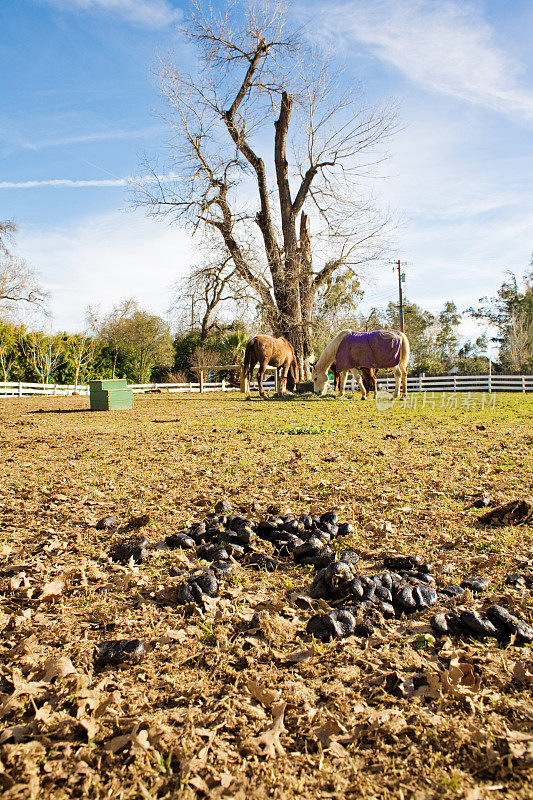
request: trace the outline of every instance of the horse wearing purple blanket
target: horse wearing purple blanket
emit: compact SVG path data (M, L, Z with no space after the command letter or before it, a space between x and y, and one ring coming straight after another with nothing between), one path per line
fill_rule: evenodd
M348 373L352 372L358 383L362 394L362 399L366 399L367 393L360 372L361 368L378 368L387 369L392 368L395 376L395 389L394 398L407 393L407 367L410 355L409 341L404 333L397 331L381 330L363 333L344 330L339 333L326 347L315 365L312 376L315 394L325 394L328 386L327 372L331 364L335 361L337 370L340 374L339 393L343 396Z

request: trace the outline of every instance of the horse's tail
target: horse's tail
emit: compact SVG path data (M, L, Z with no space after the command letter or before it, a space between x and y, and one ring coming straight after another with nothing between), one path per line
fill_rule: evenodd
M241 372L241 390L248 395L250 392L250 383L254 366L256 365L253 360L254 356L253 354L254 350L254 339L251 339L246 346L244 360Z
M403 368L406 369L409 362L410 356L410 344L408 339L405 333L400 332L401 341L400 356L400 363Z
M297 359L294 357L291 361L289 368L287 387L292 392L295 388L297 383L300 379L300 374L299 365Z
M289 369L291 375L295 383L300 380L300 369L298 359L297 359L295 350L293 345L289 342L292 354L292 360Z

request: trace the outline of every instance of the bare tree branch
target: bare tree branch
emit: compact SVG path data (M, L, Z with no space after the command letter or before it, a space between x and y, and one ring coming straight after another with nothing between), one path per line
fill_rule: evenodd
M18 303L24 302L43 308L48 296L38 284L34 271L22 260L15 257L8 246L13 240L17 230L17 225L12 221L0 222L0 310L10 310Z

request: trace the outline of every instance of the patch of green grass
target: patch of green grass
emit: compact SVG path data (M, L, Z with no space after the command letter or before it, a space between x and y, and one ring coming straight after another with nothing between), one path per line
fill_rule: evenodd
M203 632L202 641L207 644L214 645L217 641L215 632L213 626L200 621L197 622L199 628Z
M418 651L421 651L432 648L435 646L436 641L434 636L430 634L420 634L413 642L413 648Z
M300 435L315 434L325 434L338 433L338 429L325 427L316 425L304 425L302 426L298 426L283 428L279 428L275 430L276 434Z

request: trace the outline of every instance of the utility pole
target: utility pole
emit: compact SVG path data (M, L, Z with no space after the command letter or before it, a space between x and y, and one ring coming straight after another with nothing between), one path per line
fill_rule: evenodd
M398 271L398 281L399 303L400 330L403 334L404 331L404 307L403 300L402 285L405 281L405 272L401 272L401 267L405 266L405 262L401 262L399 258L397 261L391 262L394 264L393 269Z

